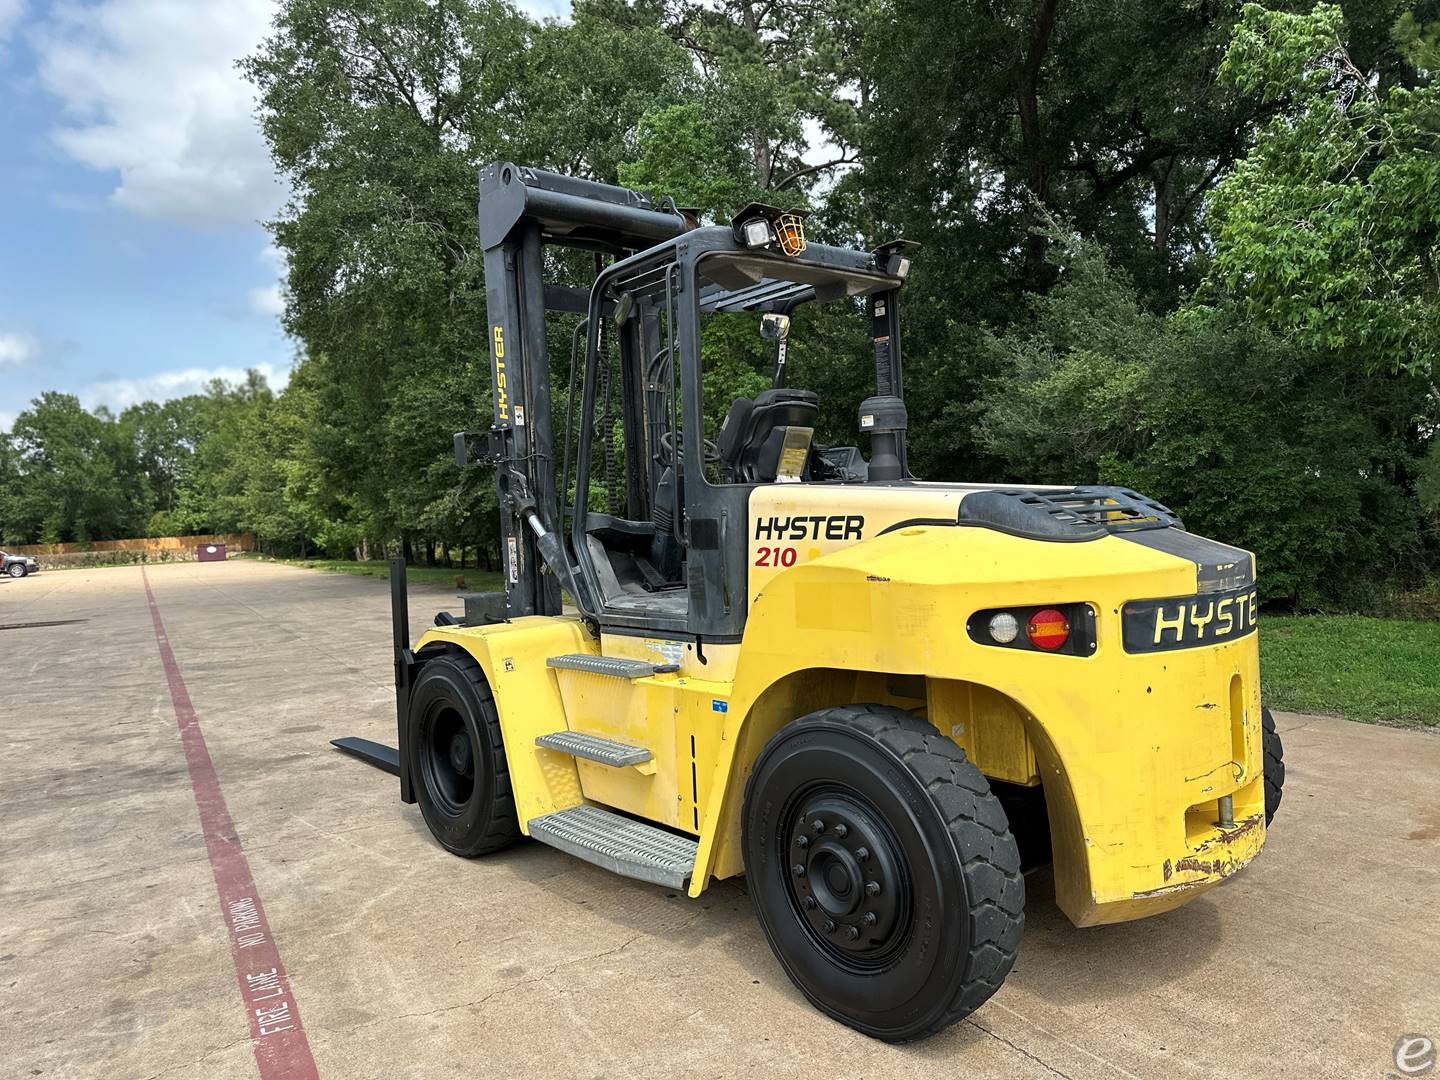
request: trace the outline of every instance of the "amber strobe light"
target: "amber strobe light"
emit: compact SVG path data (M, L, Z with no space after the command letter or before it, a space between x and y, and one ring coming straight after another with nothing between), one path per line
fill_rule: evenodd
M1063 613L1053 608L1045 608L1034 613L1029 620L1026 628L1029 639L1036 648L1047 650L1055 650L1061 648L1067 642L1070 632L1070 623Z
M775 228L777 239L782 252L787 256L797 256L805 250L807 245L804 232L803 221L800 215L792 211L782 214L776 219Z

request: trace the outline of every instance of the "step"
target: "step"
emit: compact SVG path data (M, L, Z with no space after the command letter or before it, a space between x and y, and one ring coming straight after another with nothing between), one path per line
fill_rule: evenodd
M649 749L594 735L567 730L539 736L535 739L536 745L617 768L642 764L651 760L652 754Z
M698 845L696 841L595 806L580 805L532 819L527 826L533 838L620 875L674 888L684 888L693 869Z
M568 654L547 658L547 666L552 668L583 671L588 673L632 680L678 671L678 664L657 664L640 660L584 654Z

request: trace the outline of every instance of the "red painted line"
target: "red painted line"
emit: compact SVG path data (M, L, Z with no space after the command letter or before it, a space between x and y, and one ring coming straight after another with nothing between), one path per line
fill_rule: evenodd
M231 951L241 996L245 1005L256 1062L262 1080L318 1080L318 1074L290 984L265 915L254 879L228 808L192 702L169 643L148 575L141 569L159 651L167 680Z

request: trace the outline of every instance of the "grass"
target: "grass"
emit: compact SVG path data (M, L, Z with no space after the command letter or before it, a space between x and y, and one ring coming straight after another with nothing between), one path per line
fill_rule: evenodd
M1333 714L1352 720L1440 730L1440 622L1347 615L1261 616L1260 631L1263 694L1267 705L1281 710Z
M504 587L501 573L469 568L463 570L424 566L409 566L407 574L410 583L431 585L473 592L502 591ZM331 559L266 559L295 566L387 580L389 573L388 562L383 560L363 561Z

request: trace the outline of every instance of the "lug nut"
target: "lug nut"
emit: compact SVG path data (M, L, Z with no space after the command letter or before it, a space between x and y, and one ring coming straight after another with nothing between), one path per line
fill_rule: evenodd
M876 881L871 881L866 884L866 893L871 896L874 896L879 894L881 890L880 884Z
M809 838L803 835L796 836L795 844L802 849L808 847L809 842Z
M875 926L878 920L876 914L873 912L867 912L864 916L862 920L865 926L870 927Z
M823 927L825 933L833 933L836 928L836 924L832 919L827 919L824 924Z
M816 899L812 896L806 896L802 902L802 906L807 910L811 910L815 908L817 904Z
M853 941L858 939L860 932L858 928L852 925L847 928L845 934L847 940Z
M817 818L812 821L811 826L812 831L817 835L822 834L825 830L825 825L823 821Z
M846 825L842 823L835 825L835 832L838 837L842 839L848 835L848 829Z
M855 854L856 859L861 862L867 861L871 857L867 847L862 846L856 849Z
M797 863L792 866L792 873L797 877L803 877L805 874L805 865Z

